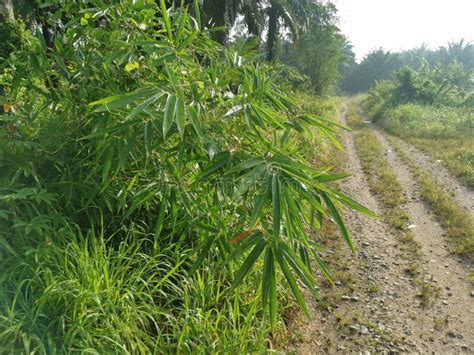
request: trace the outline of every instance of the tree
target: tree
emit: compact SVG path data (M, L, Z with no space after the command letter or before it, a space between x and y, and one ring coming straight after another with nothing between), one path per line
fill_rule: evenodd
M313 89L319 94L326 94L336 87L337 82L343 71L347 71L353 64L354 60L354 54L350 45L337 26L336 7L332 4L326 4L312 3L309 9L309 24L296 43L292 43L288 41L284 43L284 52L281 56L281 60L285 63L295 67L303 74L309 77Z

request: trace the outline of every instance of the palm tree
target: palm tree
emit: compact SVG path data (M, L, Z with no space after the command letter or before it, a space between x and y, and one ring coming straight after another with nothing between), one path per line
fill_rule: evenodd
M309 12L312 2L309 0L270 0L270 4L268 10L267 56L267 61L273 61L276 56L276 45L278 38L280 27L281 24L288 30L289 30L293 38L297 38L300 31L306 27L310 16Z
M210 27L226 27L225 31L217 31L213 34L213 38L221 43L225 43L230 29L234 24L239 15L242 15L245 23L250 34L260 36L265 25L268 29L266 38L267 48L267 60L271 61L275 59L276 55L276 46L281 30L286 29L296 39L301 30L305 28L308 22L312 0L204 0L202 4L202 10L204 23ZM182 3L178 0L174 2Z

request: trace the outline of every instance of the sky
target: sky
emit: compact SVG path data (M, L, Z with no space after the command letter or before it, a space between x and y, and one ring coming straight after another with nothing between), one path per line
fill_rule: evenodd
M386 50L395 51L417 47L424 43L434 49L451 41L457 41L462 38L469 42L474 40L474 0L333 0L337 7L340 20L339 24L342 31L349 39L352 44L357 60L360 61L370 50L381 47Z

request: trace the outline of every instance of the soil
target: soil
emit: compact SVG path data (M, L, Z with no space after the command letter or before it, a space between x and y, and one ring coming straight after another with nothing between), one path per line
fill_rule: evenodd
M384 149L386 159L393 168L408 198L404 208L409 213L415 241L420 245L419 252L410 249L408 244L395 235L382 219L374 220L353 211L346 211L346 222L359 252L352 254L346 249L327 251L336 254L341 263L339 275L343 275L345 280L336 280L336 286L323 286L321 292L323 301L311 303L311 319L302 316L296 322L295 340L284 350L300 354L369 352L376 353L406 352L411 353L474 353L474 286L468 281L469 265L463 265L461 260L447 252L443 230L419 196L420 189L408 169L394 152L381 132L372 127ZM343 137L347 158L346 170L353 174L343 185L344 190L380 216L383 216L383 207L369 187L357 153L352 132L346 132ZM340 112L345 123L346 108Z

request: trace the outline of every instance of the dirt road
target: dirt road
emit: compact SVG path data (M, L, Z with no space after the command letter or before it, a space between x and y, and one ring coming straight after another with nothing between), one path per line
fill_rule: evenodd
M430 210L420 198L420 188L408 169L396 154L380 131L370 125L382 145L385 158L393 169L408 198L403 208L408 212L415 240L420 246L418 253L409 249L383 220L384 209L370 188L360 162L355 145L353 132L346 133L342 137L347 156L346 170L354 174L343 184L343 189L379 215L380 220L373 220L351 211L346 214L346 221L358 248L358 254L352 255L345 249L331 252L341 260L342 267L336 274L336 287L327 286L322 289L323 301L312 304L312 316L310 320L301 319L298 325L297 339L287 350L297 353L306 354L333 352L365 352L454 353L474 353L474 286L468 281L469 265L463 264L461 260L447 252L443 229L435 220ZM341 120L345 122L346 108L341 111Z

